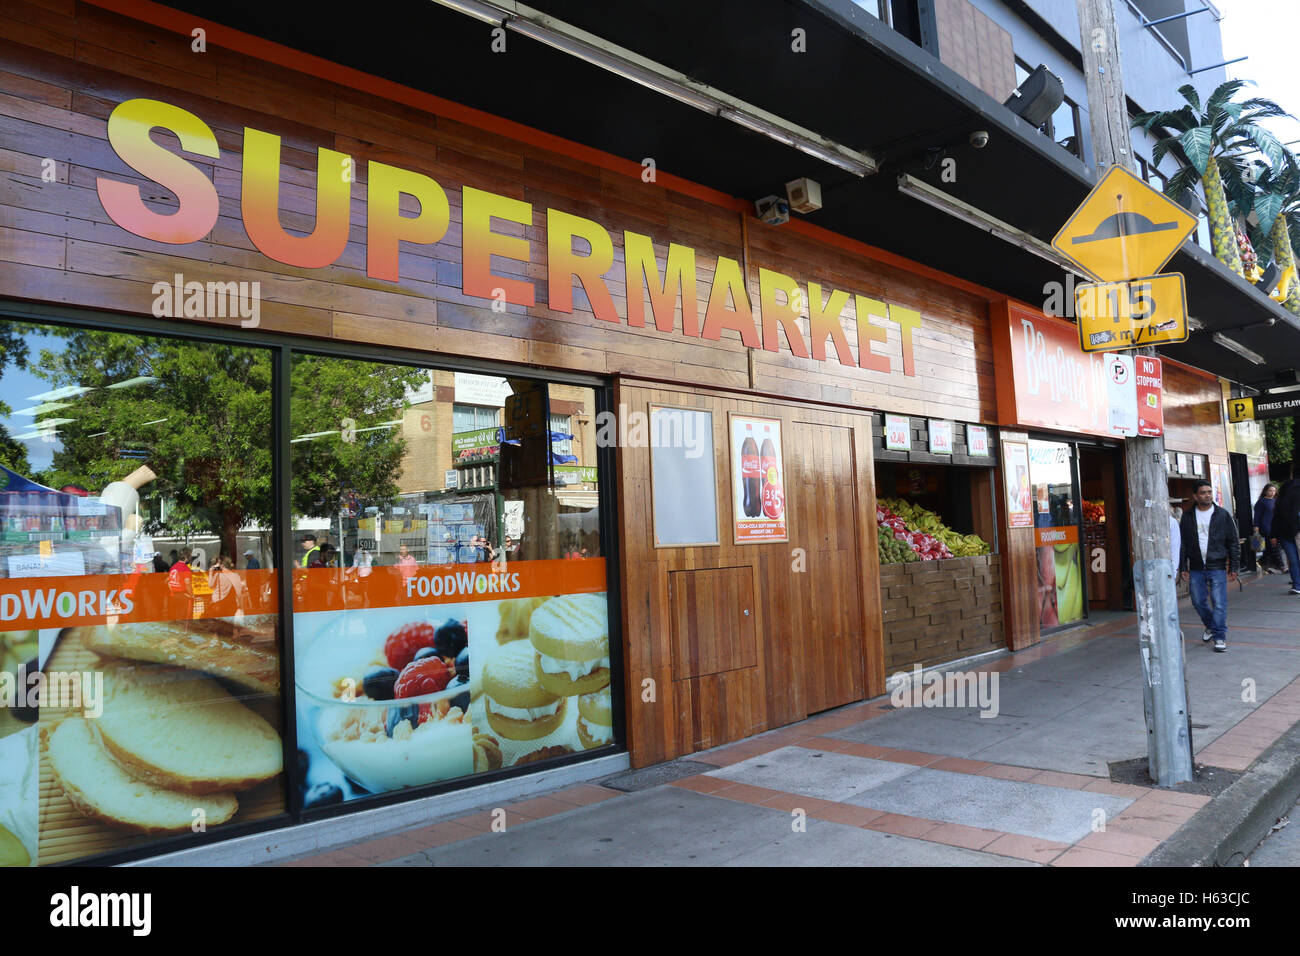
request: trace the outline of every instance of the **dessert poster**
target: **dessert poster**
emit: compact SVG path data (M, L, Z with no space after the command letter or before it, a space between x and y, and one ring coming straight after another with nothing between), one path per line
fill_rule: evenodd
M295 614L295 673L302 797L307 810L392 790L421 786L580 752L613 743L607 608L602 560L517 562L503 572L490 566L422 566L414 578L428 583L388 597L391 606L368 605L338 610L306 610Z
M729 434L731 450L731 482L733 501L734 541L738 544L788 541L785 493L785 475L780 420L733 414L729 416Z
M1004 458L1004 467L1009 527L1032 527L1034 523L1031 507L1031 495L1027 444L1020 442L1002 442Z

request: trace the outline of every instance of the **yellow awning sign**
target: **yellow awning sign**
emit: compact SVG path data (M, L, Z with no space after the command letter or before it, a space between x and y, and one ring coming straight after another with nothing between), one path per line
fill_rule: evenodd
M1227 400L1228 420L1233 423L1255 420L1253 398L1245 397Z
M1123 167L1116 165L1109 169L1052 241L1053 248L1090 275L1102 282L1113 282L1157 274L1195 229L1198 220L1176 203L1169 199Z

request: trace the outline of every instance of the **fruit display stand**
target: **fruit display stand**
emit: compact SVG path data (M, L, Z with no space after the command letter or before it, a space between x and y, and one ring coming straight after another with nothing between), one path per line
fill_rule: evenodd
M886 672L891 673L915 664L929 665L1003 647L1002 624L1001 571L999 556L989 553L989 544L976 534L963 535L945 526L936 513L899 499L882 498L877 505L878 539Z

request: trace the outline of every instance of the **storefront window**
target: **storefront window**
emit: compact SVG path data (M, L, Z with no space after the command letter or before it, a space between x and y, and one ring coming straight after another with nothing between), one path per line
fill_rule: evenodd
M129 333L7 322L0 324L0 466L0 675L0 865L54 864L136 847L164 835L200 832L274 816L284 810L276 576L272 566L273 521L271 355L265 350Z
M397 789L421 786L581 752L613 743L605 569L600 542L595 441L583 428L556 434L551 408L564 407L566 423L595 418L595 390L520 379L497 380L502 405L466 415L463 406L436 400L411 405L413 383L429 377L428 369L298 354L293 358L292 471L295 541L299 562L294 571L297 712L305 810ZM433 371L434 393L452 384L452 372Z
M1080 505L1074 478L1073 446L1063 443L1029 440L1030 479L1034 495L1033 511L1037 554L1040 625L1044 630L1080 620L1085 616L1085 608L1079 542Z

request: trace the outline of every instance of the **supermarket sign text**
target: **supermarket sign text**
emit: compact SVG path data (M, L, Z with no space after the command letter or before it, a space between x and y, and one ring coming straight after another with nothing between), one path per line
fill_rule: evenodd
M561 314L574 312L573 278L577 278L598 321L646 328L646 300L657 332L674 333L690 338L717 341L725 330L737 334L745 348L779 352L782 336L793 356L826 362L828 341L839 364L887 374L916 375L912 338L923 325L919 311L807 281L806 292L793 277L760 267L757 320L738 260L718 255L701 324L696 250L676 243L668 244L663 273L651 237L630 231L622 232L623 270L610 281L627 289L622 316L605 277L614 270L615 246L609 231L594 221L551 208L544 210L548 308ZM106 214L119 226L144 239L181 246L206 239L218 221L219 203L216 185L199 167L152 137L153 130L163 130L180 143L180 152L215 160L221 153L214 131L194 113L158 100L133 99L118 104L107 121L108 140L117 154L134 172L176 195L178 207L168 214L146 204L138 184L99 176L95 187ZM244 127L239 215L249 240L262 254L276 261L304 269L328 268L342 256L350 237L350 207L356 164L350 155L323 147L317 150L315 225L307 236L285 231L279 213L281 141L278 135ZM377 280L399 282L401 244L431 246L448 237L452 208L444 188L429 175L369 159L366 169L366 275ZM460 214L462 292L501 309L505 303L534 308L537 294L532 281L492 273L492 258L532 264L534 247L527 235L535 220L532 203L463 185ZM898 352L884 353L892 331L897 335ZM857 356L844 329L851 325L856 330Z

